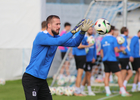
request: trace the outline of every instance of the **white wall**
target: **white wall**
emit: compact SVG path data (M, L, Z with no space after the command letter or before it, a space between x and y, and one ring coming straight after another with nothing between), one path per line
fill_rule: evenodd
M46 0L0 0L0 78L3 78L7 80L21 78L22 75L29 62L31 53L31 49L33 41L37 33L40 31L41 27L41 23L44 19L45 21L46 13Z
M32 46L32 42L35 37L35 36L40 29L41 18L41 1L45 1L43 0L0 0L0 48L31 48Z

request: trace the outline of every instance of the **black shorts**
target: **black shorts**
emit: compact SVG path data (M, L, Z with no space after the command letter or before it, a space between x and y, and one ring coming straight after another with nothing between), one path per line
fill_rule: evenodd
M66 52L61 52L61 55L62 61L65 56ZM67 57L66 60L67 61L70 59Z
M84 69L84 65L86 62L86 56L78 56L74 55L76 66L77 71L79 68Z
M129 58L119 58L119 62L121 65L121 69L124 70L130 70L129 62Z
M134 58L134 62L132 62L132 64L133 70L138 71L138 70L140 67L140 58Z
M88 71L91 72L92 70L92 66L93 68L94 63L90 62L86 62L85 66L84 67L84 71Z
M116 61L117 62L113 61L105 61L103 62L104 66L104 71L109 73L110 72L116 73L116 72L120 71L120 69L118 65L118 62Z
M22 79L22 84L23 86L26 99L27 100L52 100L51 92L50 91L46 80L40 79L33 76L29 74L25 73L24 72Z

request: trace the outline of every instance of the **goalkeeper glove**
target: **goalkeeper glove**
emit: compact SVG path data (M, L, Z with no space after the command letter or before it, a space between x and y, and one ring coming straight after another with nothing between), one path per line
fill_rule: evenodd
M126 55L127 54L126 51L122 51L122 53Z
M83 19L73 28L75 29L71 30L71 32L73 35L80 30L83 23L84 23L85 19Z
M93 26L92 20L88 19L88 20L85 19L81 27L81 34L85 34L88 29L92 26Z

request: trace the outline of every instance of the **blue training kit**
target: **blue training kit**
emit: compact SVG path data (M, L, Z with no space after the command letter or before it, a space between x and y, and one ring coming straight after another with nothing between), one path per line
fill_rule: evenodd
M135 58L140 58L140 38L138 36L134 36L131 40L130 47L131 56Z
M85 48L80 49L77 47L73 47L72 53L74 54L72 55L81 56L86 56L86 53ZM88 37L84 37L82 41L82 45L88 45L87 40L86 42L87 38ZM78 34L76 33L73 38L76 38Z
M115 54L115 52L114 48L117 47L118 47L118 45L117 41L115 37L109 34L108 34L102 39L101 44L101 48L103 51L103 57L102 61L117 61Z
M78 36L76 38L72 39L73 34L70 32L66 34L65 34L62 36L56 35L52 36L46 31L42 31L38 33L33 43L33 46L31 55L30 62L26 69L25 73L27 73L35 77L42 79L46 79L49 72L49 70L51 66L51 64L53 60L57 47L57 46L61 46L72 47L79 46L79 45L84 37L84 35L80 34L80 31L78 32L77 33Z
M127 41L128 36L123 35L119 35L122 36L125 40L125 42L117 47L121 48L120 47L122 46L126 48L125 50L126 54L125 54L121 52L119 52L119 58L128 58L132 55L131 54L127 47L128 44Z
M86 58L87 62L91 62L94 57L95 60L97 55L96 54L96 43L94 43L94 45L90 47L89 46L89 50L87 54L86 53ZM93 37L95 36L93 35L92 35ZM87 37L88 37L88 36L87 35Z

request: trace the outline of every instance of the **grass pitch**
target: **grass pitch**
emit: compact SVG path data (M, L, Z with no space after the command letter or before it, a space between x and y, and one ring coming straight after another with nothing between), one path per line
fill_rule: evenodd
M21 80L18 80L14 81L7 81L5 85L0 85L0 100L25 100L25 98L23 89L22 85ZM106 93L96 93L96 96L87 96L83 97L69 96L59 96L55 95L51 96L53 97L53 100L140 100L140 92L136 92L134 93L130 93L133 95L130 97L122 97L118 94L116 93L112 95L114 96L110 97L106 97L105 94ZM51 83L52 79L47 79L49 86ZM128 89L131 89L131 87L128 87Z

